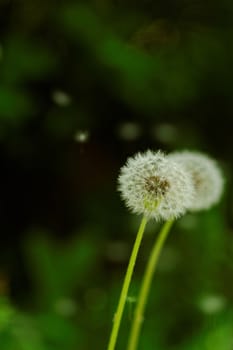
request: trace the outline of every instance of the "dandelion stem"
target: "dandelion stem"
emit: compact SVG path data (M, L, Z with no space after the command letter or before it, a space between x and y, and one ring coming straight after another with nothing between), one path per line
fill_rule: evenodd
M132 325L130 333L128 345L127 350L136 350L143 320L145 308L152 280L162 248L168 234L172 225L174 220L168 220L163 226L158 236L152 249L152 251L147 264L143 280L141 287L137 304L135 311Z
M125 304L127 299L128 291L132 276L135 264L139 249L145 229L147 221L147 217L143 217L139 228L133 248L130 259L128 265L126 273L121 292L116 312L114 316L112 331L110 337L109 344L107 349L110 350L114 350L115 348L116 343L119 330Z

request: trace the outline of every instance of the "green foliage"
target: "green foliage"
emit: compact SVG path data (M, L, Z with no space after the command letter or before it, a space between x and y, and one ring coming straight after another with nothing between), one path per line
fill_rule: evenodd
M25 121L30 115L34 114L35 105L32 98L23 91L6 87L0 87L0 93L1 97L0 104L0 121L4 126L4 124L12 126L16 126L20 125L25 122Z
M210 326L206 326L204 330L202 330L198 336L194 337L192 341L188 343L183 347L179 348L182 350L183 349L197 350L198 349L208 350L215 349L224 349L228 350L232 349L232 324L233 318L232 320L232 315L226 314L214 320L214 324Z
M75 345L79 343L82 338L79 332L69 320L55 313L49 313L49 312L41 314L34 313L33 315L26 314L18 310L14 309L7 303L2 303L2 308L4 304L5 309L2 310L1 321L1 329L0 333L1 349L6 350L27 350L31 349L40 350L67 349L72 349ZM11 317L9 319L9 312Z
M50 306L54 306L53 303L60 298L72 296L75 290L78 286L82 288L85 284L85 279L88 279L91 271L93 274L93 266L98 256L98 245L93 242L90 238L84 236L75 238L65 247L49 240L45 236L32 233L32 238L26 246L26 253L29 258L29 262L31 277L36 283L39 301L44 303Z
M16 84L25 83L25 81L31 81L36 79L40 79L47 75L52 73L52 71L56 66L56 61L51 51L45 47L39 44L32 41L29 41L22 37L12 36L14 37L8 38L6 46L4 48L4 57L2 63L2 67L1 80L6 84Z
M1 191L0 202L1 222L0 275L0 350L79 350L106 349L112 320L138 221L122 207L116 188L116 181L118 170L127 156L149 148L169 150L188 148L205 151L219 159L228 178L224 197L221 205L209 211L185 216L176 223L162 255L148 303L139 350L232 350L233 254L232 227L232 80L232 32L233 1L127 1L98 0L82 1L6 1L0 1L1 36L0 41L0 129ZM150 222L138 260L120 335L118 349L125 349L133 312L145 264L160 223ZM53 96L58 90L68 96L68 103L61 103ZM122 131L126 125L128 129L137 126L130 138ZM81 140L74 135L88 134L87 140Z

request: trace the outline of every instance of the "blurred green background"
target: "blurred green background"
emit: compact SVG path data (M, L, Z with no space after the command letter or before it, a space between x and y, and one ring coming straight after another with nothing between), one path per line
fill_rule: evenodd
M140 346L144 350L233 350L233 286L232 173L233 51L232 34L233 3L229 0L157 0L91 0L83 2L64 0L0 0L0 129L1 189L0 202L1 230L0 265L0 350L105 350L107 346L112 320L129 256L140 219L127 211L116 190L116 181L119 170L129 155L148 149L161 149L168 152L179 149L192 149L205 152L218 160L226 176L226 192L219 206L208 211L185 216L177 222L162 254L146 312ZM140 282L150 248L160 225L151 221L148 227L140 254L116 349L124 349Z

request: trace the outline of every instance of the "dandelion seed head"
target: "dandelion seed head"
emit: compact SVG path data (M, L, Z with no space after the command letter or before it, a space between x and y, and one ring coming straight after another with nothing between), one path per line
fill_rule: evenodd
M117 129L118 136L122 139L128 141L133 141L138 139L141 135L142 131L141 127L138 123L134 122L125 122L121 124L120 124Z
M67 298L61 298L57 300L56 301L54 307L55 311L59 314L63 316L72 316L76 313L77 309L77 306L74 300Z
M88 130L78 130L75 134L74 138L76 142L80 143L84 143L88 141L89 139L89 134Z
M161 141L159 142L168 143L174 143L177 139L178 135L178 131L176 127L172 124L167 123L164 123L160 124L155 126L157 127L152 128L152 134L155 139Z
M185 170L182 165L180 166L163 154L161 151L153 152L150 150L144 153L139 153L132 157L128 158L127 162L121 169L118 181L118 189L127 206L133 213L142 214L149 218L152 218L157 220L161 219L165 220L178 217L185 213L186 209L190 205L193 198L193 184L190 176Z
M168 157L178 163L183 165L186 169L191 174L194 186L195 192L194 199L189 209L193 211L196 211L204 209L208 209L219 201L223 191L223 186L224 184L222 172L215 161L204 154L198 152L185 151L181 152L177 152L171 153Z
M62 107L66 107L70 105L71 103L71 97L65 92L60 90L56 90L52 92L52 98L54 102L55 103L60 106Z
M225 308L227 303L225 298L223 296L219 295L213 295L209 294L211 295L206 295L202 297L199 301L198 305L202 312L208 314L213 314L217 313L221 311Z

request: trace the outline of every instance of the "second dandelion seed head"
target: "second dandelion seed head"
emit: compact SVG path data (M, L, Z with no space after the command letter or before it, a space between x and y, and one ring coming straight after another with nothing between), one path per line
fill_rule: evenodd
M195 195L193 200L189 208L192 211L196 211L206 209L208 209L219 201L223 192L224 182L222 173L219 167L215 161L206 155L198 152L186 151L180 152L174 152L169 155L168 158L184 166L187 171L189 172L192 179L195 191Z
M150 150L144 153L139 153L127 160L126 165L122 167L118 180L120 193L128 208L133 212L137 214L142 214L149 218L167 220L172 218L176 218L185 213L191 202L193 200L194 192L193 184L190 176L182 166L169 159L161 152L152 152Z

